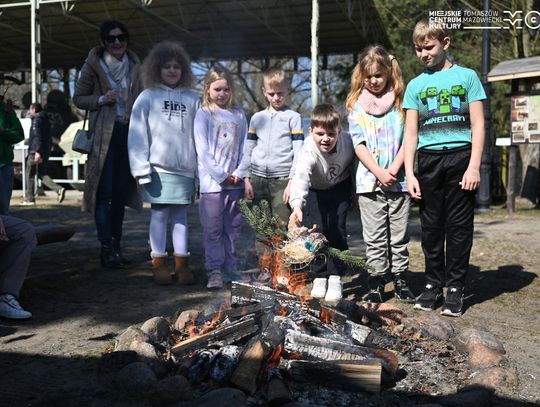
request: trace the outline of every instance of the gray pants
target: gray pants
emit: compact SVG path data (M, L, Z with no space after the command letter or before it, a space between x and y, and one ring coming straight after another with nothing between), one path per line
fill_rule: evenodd
M407 229L410 201L410 196L403 192L386 192L379 191L375 192L359 194L358 199L363 231L363 238L367 246L366 251L367 262L373 269L371 276L384 276L389 270L394 275L401 274L407 271L409 262L408 250L407 245L409 241Z
M4 226L9 241L5 242L0 242L0 294L8 293L18 297L28 270L31 254L37 243L34 229L31 224L23 220L10 216L1 215L0 218Z

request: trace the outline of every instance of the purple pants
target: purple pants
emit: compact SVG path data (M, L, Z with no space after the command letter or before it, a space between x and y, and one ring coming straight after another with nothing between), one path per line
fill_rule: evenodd
M244 196L244 189L235 189L212 193L201 193L199 204L200 219L203 230L203 234L205 253L205 267L208 272L218 270L230 274L237 274L237 258L236 254L235 243L241 229L242 214L236 202Z

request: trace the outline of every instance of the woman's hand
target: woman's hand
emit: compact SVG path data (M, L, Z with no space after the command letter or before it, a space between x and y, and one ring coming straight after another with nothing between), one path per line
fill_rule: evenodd
M115 103L116 101L117 94L116 90L112 89L110 90L109 90L104 94L103 103L109 105L111 105Z

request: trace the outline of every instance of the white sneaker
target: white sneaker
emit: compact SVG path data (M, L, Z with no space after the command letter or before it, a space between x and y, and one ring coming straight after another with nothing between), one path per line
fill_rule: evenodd
M325 278L315 278L313 282L313 286L311 292L311 297L321 299L325 297L327 290L327 279Z
M210 272L208 276L207 288L210 289L219 289L223 288L223 278L220 270L215 270L211 272Z
M332 302L332 303L340 301L342 298L342 284L340 276L336 275L331 275L328 279L328 288L324 300L327 302Z
M13 295L9 294L2 294L0 297L0 316L5 318L22 320L23 319L28 319L32 317L32 314L21 307L18 301Z

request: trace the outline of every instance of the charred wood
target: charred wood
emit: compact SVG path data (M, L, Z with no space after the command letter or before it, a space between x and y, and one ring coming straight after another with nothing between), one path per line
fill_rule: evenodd
M325 338L320 338L296 332L288 329L285 336L284 349L288 354L292 355L296 358L319 361L359 361L369 359L377 359L381 360L383 367L389 375L394 376L398 367L397 356L392 352L387 350L348 344Z
M367 359L362 361L337 362L335 361L316 361L294 360L288 362L288 372L294 380L301 382L306 382L323 385L329 387L336 387L351 391L361 391L380 392L382 366L380 360L371 359Z
M269 350L265 345L258 335L250 341L246 347L234 372L231 379L231 383L242 390L250 394L254 394L257 389L257 380L263 363L267 358L269 354Z
M253 316L250 316L222 327L218 327L207 333L187 339L175 345L171 349L171 353L178 355L186 353L198 349L209 346L218 342L222 345L226 345L233 344L255 333L258 329L258 327Z

